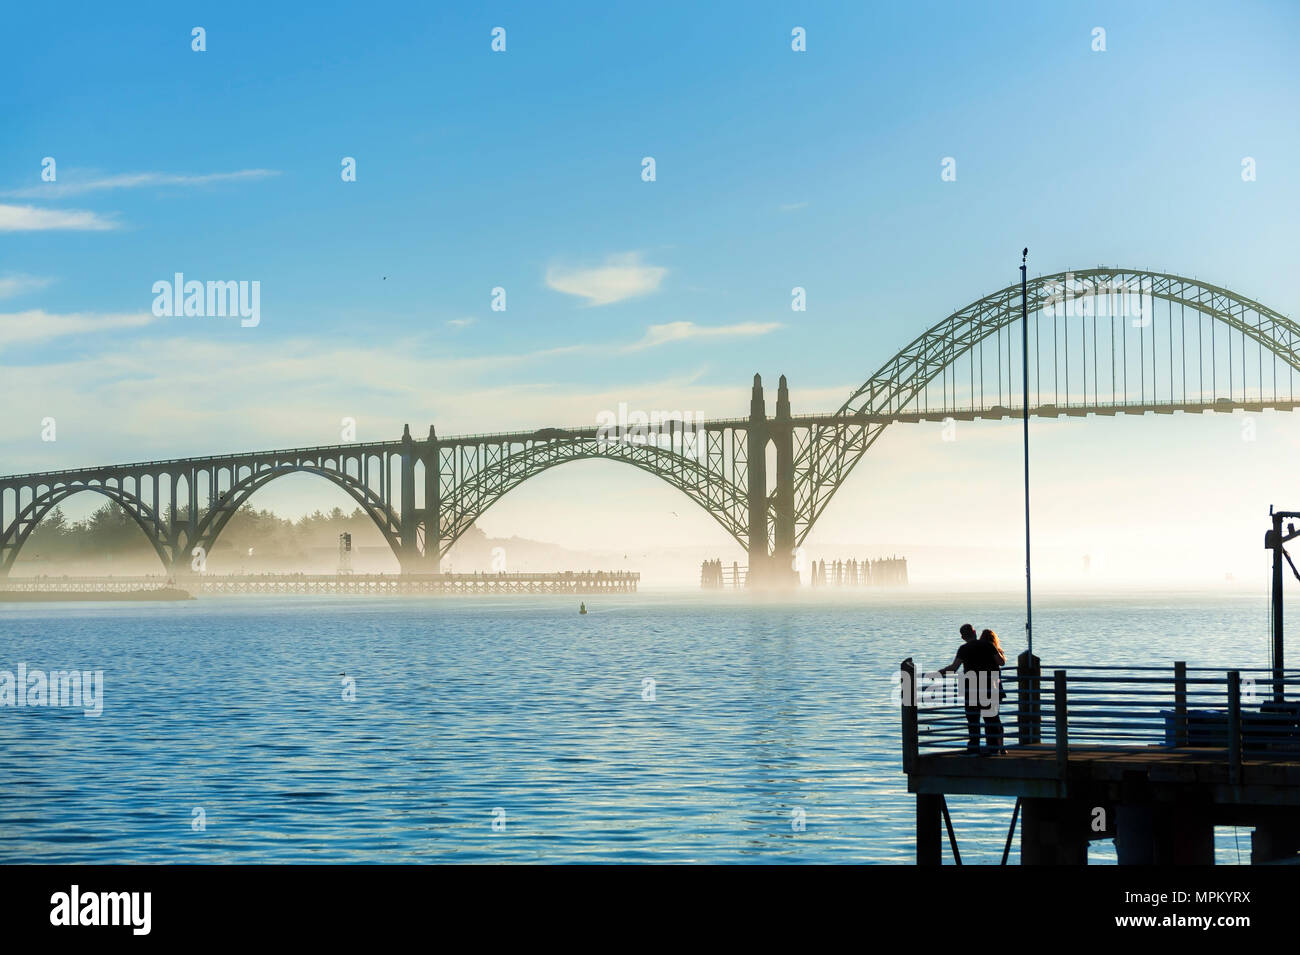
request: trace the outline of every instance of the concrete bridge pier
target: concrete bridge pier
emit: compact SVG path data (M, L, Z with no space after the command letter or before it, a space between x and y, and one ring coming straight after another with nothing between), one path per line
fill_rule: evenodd
M440 566L441 544L440 528L441 514L441 505L440 458L435 427L431 424L423 458L425 467L424 474L425 493L424 498L425 506L421 513L424 528L423 573L438 573Z
M746 584L750 588L766 587L770 580L770 556L768 550L768 524L766 458L768 430L764 396L760 375L756 373L753 380L750 414L747 429L748 574Z
M774 546L771 571L773 585L788 588L798 587L799 580L795 565L795 542L796 538L794 488L794 431L786 376L781 375L779 381L775 418L771 426L772 437L776 450L776 476Z
M424 570L424 562L418 546L417 535L417 516L415 508L415 458L414 443L409 424L405 424L401 440L400 465L400 486L399 523L401 541L399 559L402 573L418 573Z
M195 544L197 517L197 498L192 477L179 471L165 471L168 488L167 513L158 515L162 526L162 545L170 559L168 563L170 574L174 577L190 574L192 558L189 552ZM186 479L189 493L189 501L178 498L178 485L182 477ZM183 506L187 513L180 513Z
M775 419L768 420L760 374L755 374L747 430L748 550L749 571L746 586L755 588L782 589L798 586L798 577L794 569L795 531L794 474L794 430L786 377L780 376ZM776 458L775 491L773 498L768 495L767 451L769 442L775 445ZM774 499L775 509L771 547L769 551L769 504Z

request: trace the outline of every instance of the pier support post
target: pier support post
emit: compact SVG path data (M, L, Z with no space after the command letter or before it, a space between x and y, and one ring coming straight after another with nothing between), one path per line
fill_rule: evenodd
M1151 804L1135 805L1126 805L1115 806L1115 842L1117 854L1118 865L1150 865L1154 863L1153 810Z
M1055 750L1056 754L1056 766L1058 777L1063 780L1067 779L1069 752L1067 680L1065 670L1055 670L1054 675L1054 693L1053 697Z
M1018 741L1019 745L1031 745L1041 742L1041 697L1040 686L1041 664L1039 658L1024 650L1017 658L1017 676L1018 680L1017 713Z
M1290 859L1300 853L1300 824L1284 822L1272 822L1256 826L1251 837L1251 853L1250 860L1252 865Z
M1021 814L1021 865L1087 865L1087 849L1089 838L1090 813L1088 808L1073 800L1046 798L1023 798Z
M917 793L916 798L916 865L921 866L942 866L942 796L938 794Z
M1185 661L1175 661L1174 689L1175 707L1175 728L1174 737L1176 746L1186 746L1188 742L1187 695L1187 666Z
M1121 804L1115 808L1115 839L1118 865L1214 865L1214 830L1208 806L1176 802L1165 803Z
M903 661L900 668L901 710L901 736L903 755L903 768L905 773L911 773L915 767L919 744L918 712L919 692L916 682L916 666L910 657Z
M1229 783L1236 786L1241 781L1242 761L1241 705L1240 672L1232 669L1228 674L1228 745Z
M1214 854L1214 828L1208 806L1180 803L1176 803L1169 807L1158 806L1154 816L1155 823L1154 830L1155 842L1154 861L1156 865L1213 865L1215 861Z
M768 524L766 454L768 431L763 390L760 375L754 374L750 414L747 433L748 573L746 584L749 588L766 586L769 579Z

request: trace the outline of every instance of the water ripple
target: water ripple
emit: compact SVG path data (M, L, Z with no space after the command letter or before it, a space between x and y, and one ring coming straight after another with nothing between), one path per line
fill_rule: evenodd
M0 668L99 669L105 673L104 712L96 719L68 709L0 707L6 786L0 790L0 862L911 862L914 807L901 772L891 678L905 655L930 668L951 659L957 624L971 617L1006 634L1017 632L1021 611L1015 597L941 600L920 595L763 603L699 596L660 598L645 594L603 597L581 618L570 599L210 598L182 606L104 604L0 607ZM1150 597L1116 601L1056 600L1035 608L1036 635L1046 663L1122 662L1265 665L1263 601ZM1010 819L1010 800L950 798L963 860L997 863ZM344 700L343 672L356 682L356 701ZM1095 843L1094 859L1113 861L1113 848Z

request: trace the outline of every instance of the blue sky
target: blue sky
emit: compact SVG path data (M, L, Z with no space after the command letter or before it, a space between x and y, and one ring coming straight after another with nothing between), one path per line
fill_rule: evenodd
M764 4L542 5L315 4L295 11L234 2L11 8L0 41L0 367L9 412L0 426L0 469L7 472L230 449L335 442L341 416L358 417L364 438L437 423L442 433L585 423L616 403L741 415L752 373L790 376L796 411L830 410L909 339L953 310L1016 279L1019 247L1029 245L1033 273L1106 263L1166 269L1219 283L1296 316L1296 250L1300 10L1293 4ZM193 279L261 282L259 327L213 318L152 318L152 284L179 271ZM1150 431L1097 422L1081 440L1118 459L1158 444L1193 455L1215 425ZM567 525L516 527L541 494L575 493L618 511L621 498L592 496L603 470L578 471L560 488L542 485L492 513L502 528L563 536ZM856 490L873 541L904 535L868 506L883 490L865 478ZM964 466L976 471L1001 451L993 430ZM841 537L859 525L847 487ZM44 416L59 420L59 441L39 441ZM794 285L807 288L807 312L789 310ZM881 453L916 460L903 436ZM340 160L356 158L357 182L341 181ZM641 157L655 157L657 181L641 181ZM507 51L492 53L490 30L505 27ZM56 158L57 182L41 182L43 157ZM793 27L807 30L807 52L790 50ZM940 181L942 158L956 159L957 181ZM1241 181L1244 156L1257 160L1258 181ZM206 29L206 52L191 51L192 27ZM489 308L495 286L507 289L507 311ZM1278 424L1278 442L1294 456L1293 430ZM1092 30L1106 29L1106 52L1092 51Z

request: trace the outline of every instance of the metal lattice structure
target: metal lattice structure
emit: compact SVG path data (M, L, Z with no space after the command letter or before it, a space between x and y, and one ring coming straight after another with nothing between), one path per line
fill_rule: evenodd
M1277 409L1294 410L1300 360L1300 326L1272 309L1220 287L1176 275L1120 268L1101 267L1040 277L1028 283L1030 414L1039 417ZM889 423L1007 417L1022 414L1020 292L1018 283L981 298L929 328L889 360L850 397L829 421L817 421L799 433L795 467L795 544L801 543L849 473Z
M314 473L345 490L374 522L407 573L433 573L446 552L491 505L528 478L571 461L600 459L629 464L667 481L709 513L748 552L751 583L788 576L789 561L850 473L889 424L1018 416L1027 402L1032 416L1293 409L1300 362L1300 326L1273 310L1221 287L1166 273L1102 267L1041 277L1028 283L1030 394L1021 393L1020 285L1008 286L962 308L928 329L883 365L835 413L792 416L786 380L781 378L774 417L767 415L761 381L755 376L748 417L635 427L559 429L437 438L413 439L408 427L400 440L156 461L0 477L0 577L7 575L34 529L63 499L85 490L100 493L119 504L140 527L170 573L197 570L239 507L269 482L289 473ZM768 450L774 450L775 469L769 481Z

